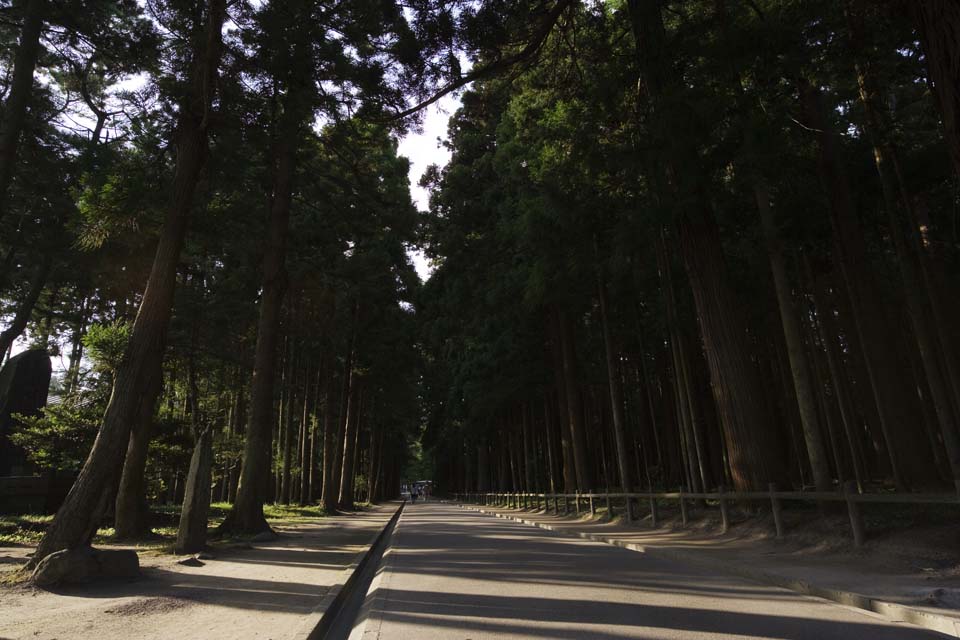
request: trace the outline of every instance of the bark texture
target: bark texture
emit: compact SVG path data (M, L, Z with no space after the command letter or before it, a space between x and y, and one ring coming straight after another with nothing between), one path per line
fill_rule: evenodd
M129 439L130 430L138 415L144 393L154 383L155 369L151 364L162 353L165 334L170 318L176 281L176 270L185 237L197 182L206 159L211 103L215 90L222 45L221 31L226 12L226 0L208 0L203 26L195 34L189 73L189 89L181 103L175 135L176 161L171 200L145 291L133 326L129 343L116 375L112 392L98 435L78 477L31 560L32 567L52 552L87 545L96 531L107 505L108 488L116 481Z

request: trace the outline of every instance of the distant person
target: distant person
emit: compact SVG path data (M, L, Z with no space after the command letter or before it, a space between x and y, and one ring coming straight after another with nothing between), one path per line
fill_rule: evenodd
M410 492L411 500L412 504L415 504L418 496L418 492L416 488L412 488Z

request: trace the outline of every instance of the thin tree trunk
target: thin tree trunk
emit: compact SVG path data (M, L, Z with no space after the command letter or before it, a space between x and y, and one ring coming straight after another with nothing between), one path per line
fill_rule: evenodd
M311 461L310 452L310 431L311 427L310 404L311 399L309 390L311 377L309 365L304 372L304 391L301 426L300 453L300 488L298 499L300 506L309 503L309 486Z
M380 449L382 445L382 429L377 427L376 423L371 420L370 431L370 440L368 462L368 502L375 503L379 502L379 481Z
M325 370L328 365L322 358L317 370L317 375L314 387L314 400L312 412L309 459L309 485L307 497L307 501L312 504L317 499L319 492L318 481L322 479L322 471L318 470L318 458L322 434L321 416L318 412L321 405L321 388L323 384Z
M483 440L477 447L477 483L476 487L478 492L483 493L489 491L490 487L490 480L489 457L490 459L488 444Z
M71 340L72 344L69 366L67 373L66 386L68 395L73 393L76 389L79 382L80 370L83 353L83 344L82 340L86 332L88 317L88 306L89 298L84 294L82 301L80 315L74 328Z
M855 477L859 490L863 491L866 479L866 474L863 467L863 458L860 439L856 433L856 415L836 342L838 335L833 318L833 308L827 304L826 288L813 277L809 262L804 255L804 269L810 282L813 286L814 305L817 311L817 328L821 344L827 359L833 391L837 401L851 457Z
M685 336L679 321L675 291L670 263L662 230L657 243L657 258L663 294L672 363L674 375L675 398L677 409L681 458L687 478L687 485L692 491L697 492L710 488L704 486L706 476L700 463L701 456L696 436L696 419L694 414L696 403L687 370L686 361L687 352Z
M295 358L293 345L294 339L292 335L288 335L286 339L285 362L282 373L280 407L278 412L280 417L281 432L278 437L281 453L282 464L278 498L277 501L283 504L290 504L290 499L293 418L293 411L295 387L293 378L295 369Z
M522 444L525 478L526 492L534 492L536 487L536 453L535 449L536 443L531 434L532 428L530 423L531 417L527 403L523 402L520 409L521 415Z
M322 499L329 513L335 512L337 507L341 490L342 455L349 401L354 376L353 371L354 345L356 328L356 310L358 306L354 305L354 321L351 325L343 375L343 381L338 408L338 419L331 446L331 460L329 490L325 482Z
M891 458L893 478L898 487L927 486L934 480L917 437L908 430L908 425L915 424L916 406L915 393L899 384L898 372L901 368L897 336L892 332L878 300L878 294L867 270L869 262L849 183L838 161L836 134L832 132L824 116L820 90L801 78L799 88L806 125L816 132L819 154L819 168L823 185L831 200L831 222L837 242L842 273L848 288L855 322L862 343L868 374L880 417L880 423Z
M41 559L58 550L86 545L91 541L106 507L103 497L119 473L132 425L136 420L145 390L154 384L155 368L151 365L162 351L164 338L171 314L177 269L197 182L207 154L207 137L212 97L215 93L221 46L221 32L226 12L226 0L209 0L204 27L197 40L189 74L191 80L188 92L180 106L175 140L177 155L171 202L167 213L151 271L125 354L116 375L111 396L96 440L75 483L40 543L30 565L35 566Z
M563 374L567 413L566 419L570 435L570 440L578 490L584 492L591 489L593 480L589 462L583 415L583 405L579 387L577 361L572 326L569 316L561 310L558 316L558 324L563 367Z
M356 452L355 447L362 401L361 380L356 375L356 380L352 382L347 404L347 410L343 441L339 499L338 500L338 510L352 511L354 507L354 465Z
M786 345L793 385L795 391L807 453L817 491L829 491L832 485L829 463L816 405L816 398L809 365L805 353L802 334L796 307L794 303L776 223L772 209L769 188L761 178L754 180L754 190L765 240L768 257L771 266L781 322Z
M600 305L602 330L604 342L608 383L612 413L613 430L620 484L623 490L629 492L632 486L630 470L629 453L626 442L623 397L619 367L619 357L614 346L610 332L605 286L602 276L598 270L597 280L598 294Z
M551 351L553 358L553 366L557 395L558 420L560 436L563 488L564 492L570 493L577 490L577 480L570 431L567 419L568 413L567 402L566 379L564 373L564 360L562 350L559 323L559 311L553 310L550 314Z
M546 448L548 472L548 479L549 489L551 493L557 493L560 479L562 478L562 474L557 474L557 466L558 462L556 454L556 435L554 425L552 406L553 406L551 395L548 391L544 391L544 431L546 438Z
M332 362L327 373L325 387L325 397L323 418L324 422L322 473L321 502L326 512L333 513L336 509L336 500L335 495L338 497L338 491L335 493L332 488L334 467L335 441L337 431L333 400L335 393L335 381L333 364Z

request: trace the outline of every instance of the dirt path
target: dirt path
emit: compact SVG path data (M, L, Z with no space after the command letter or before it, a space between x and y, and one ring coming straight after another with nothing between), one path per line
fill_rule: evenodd
M142 556L143 577L135 581L99 583L47 591L24 587L0 589L0 639L63 640L149 640L165 638L216 640L221 639L281 639L291 637L353 558L369 544L396 509L396 505L384 505L363 513L326 518L309 523L279 524L274 527L282 536L273 542L253 543L253 548L214 553L216 558L202 561L202 566L178 565L179 558L168 556ZM6 562L28 552L24 548L3 548L0 552Z

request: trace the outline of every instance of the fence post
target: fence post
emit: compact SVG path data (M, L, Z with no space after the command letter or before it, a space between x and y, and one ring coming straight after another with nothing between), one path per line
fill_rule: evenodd
M680 505L681 521L683 527L687 526L688 520L687 506L685 498L683 494L683 489L681 488L679 493L680 493L679 501Z
M591 516L596 516L596 511L593 494L591 493L589 497L589 506L591 514Z
M770 483L769 488L772 511L775 527L776 539L783 539L782 506L780 499L775 496L777 489L776 483Z
M656 528L658 525L658 507L655 496L651 495L649 499L651 518L651 524L652 528Z
M864 544L865 536L864 524L860 510L859 505L852 497L856 492L856 485L854 481L848 481L843 484L843 489L846 500L855 547L860 547Z
M574 499L575 505L575 512L578 517L580 514L580 496L579 492L577 492Z
M721 532L725 534L728 532L729 526L729 521L727 503L724 493L724 488L722 485L718 488L721 517Z
M614 517L614 509L608 491L605 496L605 501L609 520Z
M628 523L633 521L634 519L633 502L631 497L628 494L625 498L625 512L626 518Z

